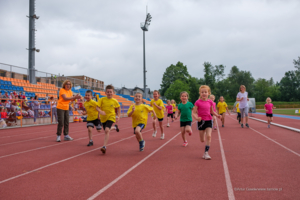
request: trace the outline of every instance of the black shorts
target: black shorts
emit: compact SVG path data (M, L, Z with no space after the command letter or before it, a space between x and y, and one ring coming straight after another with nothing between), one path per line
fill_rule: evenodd
M141 129L142 132L143 128L144 130L145 124L138 124L137 127L138 125ZM134 129L134 133L135 135L136 126Z
M164 118L157 118L159 122L160 120L160 122L163 121Z
M218 115L223 115L225 112L221 113Z
M198 129L199 130L205 130L207 128L212 128L213 124L212 126L212 120L208 120L208 121L201 120L201 121L197 123Z
M189 121L185 122L180 122L180 127L191 126L192 122L193 121Z
M266 116L269 117L273 117L273 114L270 114L266 113Z
M102 129L101 125L102 125L99 119L97 119L90 121L86 121L87 123L87 128L90 127L94 128L95 125L96 129L97 130L101 130Z
M167 117L169 117L173 118L173 113L168 113Z
M241 117L241 113L237 113L238 117L240 118Z
M102 123L102 124L104 131L107 126L110 130L114 122L109 120L105 121L107 122Z

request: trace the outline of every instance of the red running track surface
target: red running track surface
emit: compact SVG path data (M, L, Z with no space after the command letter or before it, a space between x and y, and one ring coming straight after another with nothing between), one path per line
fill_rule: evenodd
M139 152L139 145L134 136L130 118L122 118L119 124L120 132L111 131L107 154L103 155L99 150L103 142L104 137L103 132L97 133L94 129L94 147L87 147L88 139L85 123L70 123L70 134L74 139L74 141L55 142L56 125L4 130L0 130L0 199L87 199L91 197L98 199L229 199L230 183L232 184L233 195L230 199L299 199L298 185L300 178L299 168L300 164L300 156L299 133L276 127L266 128L266 124L253 120L249 121L251 128L241 128L237 122L234 115L227 116L224 128L220 127L220 120L218 123L230 179L225 179L224 163L222 157L218 131L213 131L210 152L212 160L206 160L202 159L205 144L200 142L199 136L194 123L193 126L193 135L187 137L189 143L188 147L183 147L178 120L171 124L171 128L165 128L165 139L160 141L160 130L156 138L152 137L152 131L151 119L149 119L147 128L143 132L143 136L146 142L145 152Z

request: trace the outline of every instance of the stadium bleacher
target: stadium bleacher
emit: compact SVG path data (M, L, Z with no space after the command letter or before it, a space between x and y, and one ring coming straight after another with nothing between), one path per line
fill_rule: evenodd
M49 97L54 96L52 97L57 98L57 92L58 88L55 85L46 83L42 83L38 82L35 86L35 84L30 84L28 80L24 80L12 78L4 77L0 77L0 88L2 96L5 92L9 93L14 91L19 92L25 92L25 96L30 98L31 97L38 96L39 98L43 98L47 96Z

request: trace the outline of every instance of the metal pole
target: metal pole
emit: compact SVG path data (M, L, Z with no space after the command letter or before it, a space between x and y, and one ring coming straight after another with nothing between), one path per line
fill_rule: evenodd
M144 80L144 98L146 98L146 65L145 50L145 31L143 31L143 66Z
M30 3L29 8L29 50L28 48L29 56L28 62L29 74L29 82L32 84L36 84L35 73L35 34L35 18L32 16L35 15L35 0L29 0Z

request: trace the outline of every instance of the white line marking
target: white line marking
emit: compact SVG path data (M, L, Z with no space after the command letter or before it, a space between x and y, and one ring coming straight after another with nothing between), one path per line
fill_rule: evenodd
M258 131L257 131L254 129L250 127L250 129L258 133L269 140L275 143L289 151L300 157L300 154L299 154L296 152L290 149L279 143L274 140L263 134Z
M44 166L27 172L16 176L12 177L11 178L0 181L0 184L23 176L40 170L57 164L67 161L80 156L94 151L99 150L99 148L97 148L92 150L91 150L68 158L55 162ZM126 140L130 138L135 137L135 135L128 137L109 144L106 146L109 146L120 142ZM142 132L145 133L149 131L150 131L154 130L152 129Z
M250 129L258 133L269 140L275 143L289 151L300 157L300 154L299 154L296 152L292 150L277 142L273 139L272 139L256 130L250 127ZM230 118L234 120L234 119L230 117Z
M117 182L133 170L140 165L149 158L162 148L166 145L181 133L180 131L178 134L177 134L161 146L150 154L136 164L126 171L124 173L114 180L100 190L90 197L89 196L88 200L92 200L96 198L98 196L104 192Z
M91 150L71 157L58 161L44 166L27 172L10 178L0 181L0 185L1 184L8 181L21 177L26 175L40 170L57 164L67 161L80 156L94 151L99 150L99 148L98 148ZM135 136L132 136L125 138L109 144L106 146L109 146L120 142L128 139L132 137L133 137Z
M224 150L222 142L222 140L217 120L216 119L218 133L219 141L221 152L222 157L223 165L225 176L226 183L228 194L228 196L229 200L235 200L234 192L233 190L231 181L229 172L227 163Z
M272 122L271 124L276 126L290 130L297 132L299 132L300 134L300 129L295 128L279 124L275 123ZM248 117L251 119L266 123L267 123L267 121L251 117Z

